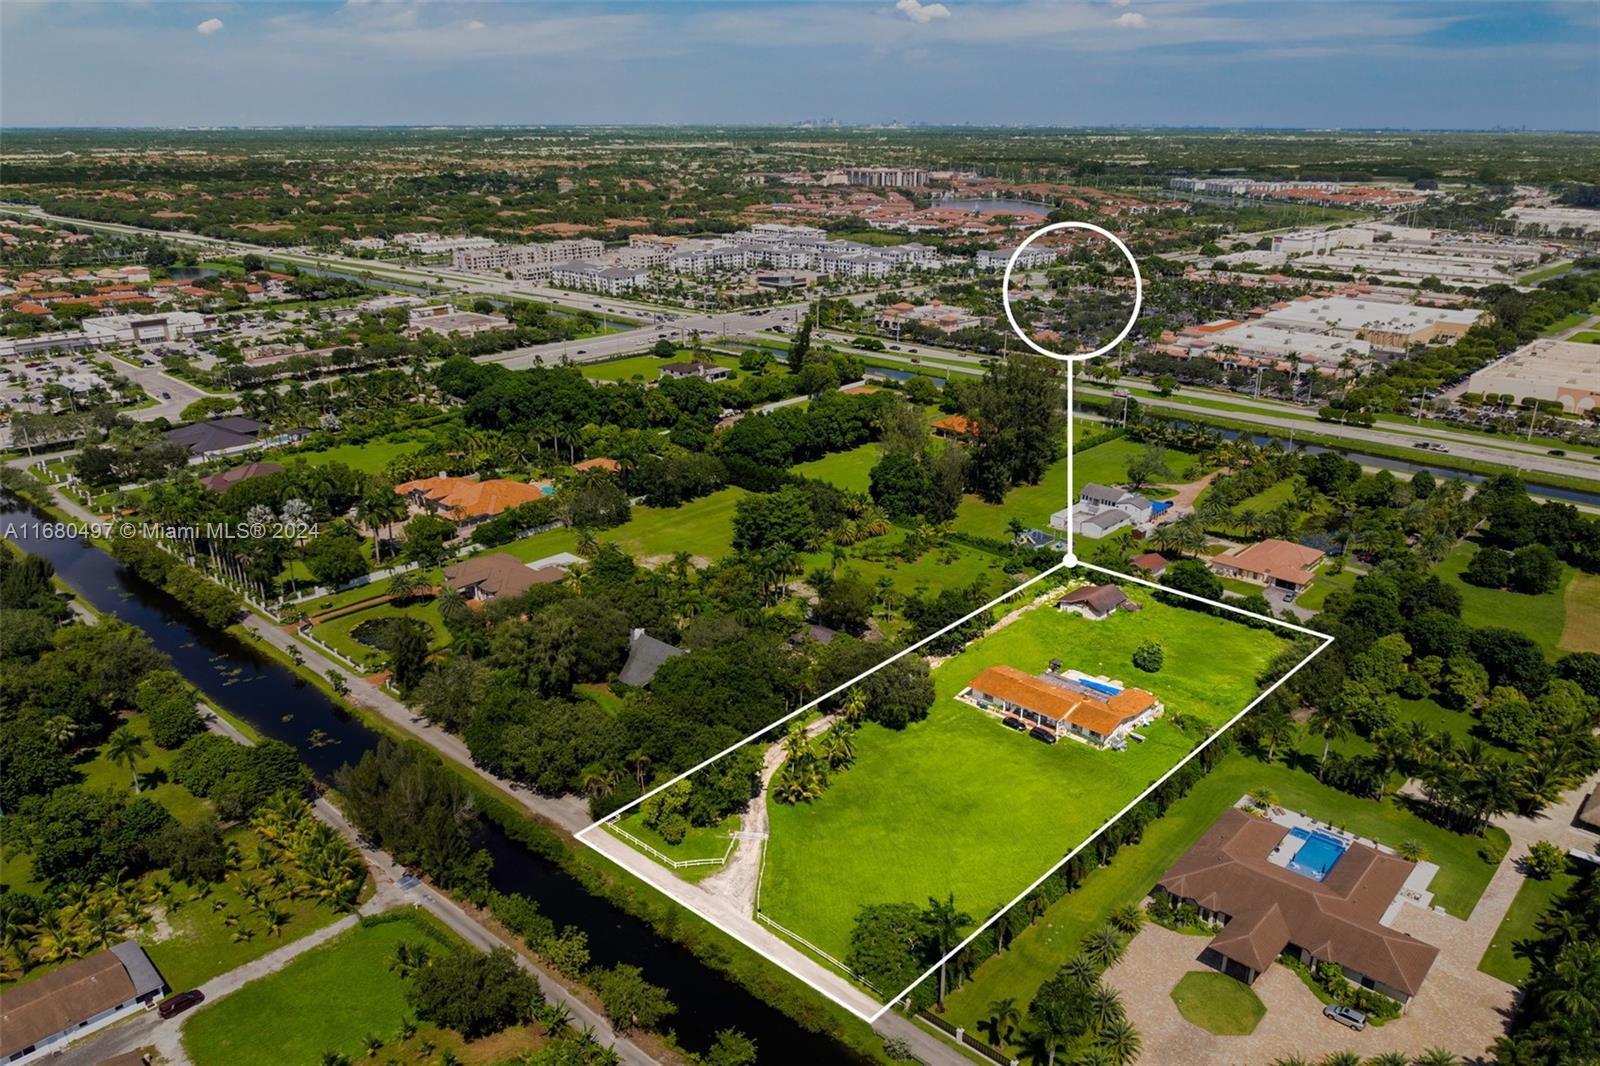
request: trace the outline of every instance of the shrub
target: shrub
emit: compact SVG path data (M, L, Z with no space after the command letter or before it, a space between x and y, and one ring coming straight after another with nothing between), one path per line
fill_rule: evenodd
M1159 672L1164 664L1164 647L1156 641L1145 641L1138 646L1133 653L1132 658L1133 665L1146 672L1152 673Z
M1524 860L1524 865L1529 876L1536 880L1548 880L1563 869L1566 863L1566 855L1559 846L1547 840L1538 840L1530 846Z

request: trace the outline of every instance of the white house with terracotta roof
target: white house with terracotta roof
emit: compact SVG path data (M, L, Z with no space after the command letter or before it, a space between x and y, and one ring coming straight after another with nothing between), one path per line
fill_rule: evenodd
M1034 676L1006 664L985 668L957 697L993 715L1020 731L1027 731L1052 742L1064 736L1099 748L1123 748L1132 730L1155 719L1165 711L1161 702L1151 693L1105 678L1095 678L1076 670L1052 670Z

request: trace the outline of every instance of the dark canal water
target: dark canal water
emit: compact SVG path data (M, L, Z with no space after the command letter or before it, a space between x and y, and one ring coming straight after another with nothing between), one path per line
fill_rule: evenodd
M159 589L138 579L102 550L82 538L46 535L55 520L10 494L0 493L0 530L21 548L51 560L58 575L93 606L143 630L177 670L213 701L263 734L291 745L317 778L327 782L340 765L354 762L377 745L378 735L284 666L241 639L207 628ZM507 837L486 821L475 842L493 855L492 883L498 890L528 894L558 926L572 924L586 931L594 965L628 963L640 967L648 979L667 988L679 1011L671 1021L682 1045L703 1052L720 1029L737 1028L758 1042L761 1062L804 1066L855 1061L850 1053L827 1037L804 1030L786 1016L703 964L690 951L657 935L650 926L590 893L556 864Z

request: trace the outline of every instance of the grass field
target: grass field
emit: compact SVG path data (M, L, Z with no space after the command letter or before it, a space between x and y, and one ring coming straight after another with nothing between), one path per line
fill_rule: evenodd
M179 821L190 824L200 820L210 809L210 804L167 778L167 770L177 752L158 748L150 737L149 729L144 715L135 713L127 716L125 723L131 731L143 738L146 754L136 761L135 769L145 782L142 794L153 799L171 812ZM91 789L113 789L131 791L133 786L132 775L125 764L112 762L105 754L103 745L89 757L77 763L76 768L83 776L82 786Z
M1335 591L1343 590L1347 591L1353 588L1359 575L1352 571L1347 570L1337 573L1319 572L1308 589L1296 598L1296 603L1300 606L1313 610L1320 611L1324 605L1329 594Z
M363 622L388 618L408 618L420 620L430 629L430 650L437 650L449 643L450 635L442 620L436 599L430 598L398 607L388 603L347 613L314 627L312 634L355 662L381 664L387 659L387 653L377 648L361 643L352 636L352 630Z
M867 444L846 452L833 453L821 459L799 464L792 468L794 472L803 476L828 482L847 491L866 493L870 485L870 473L881 454L877 444Z
M1477 969L1510 984L1520 986L1528 979L1531 969L1528 961L1517 954L1516 945L1536 937L1535 924L1544 912L1578 880L1577 863L1569 858L1566 868L1547 880L1525 879L1481 960Z
M691 827L679 844L672 844L654 830L645 825L640 811L637 809L615 823L627 833L675 861L689 861L722 858L729 850L730 839L729 834L739 830L742 818L737 814L730 815L715 826Z
M999 957L984 962L971 981L947 999L946 1021L972 1029L987 1016L988 1003L1008 996L1027 1004L1040 984L1076 952L1085 935L1102 923L1117 906L1141 899L1161 876L1210 826L1219 815L1254 787L1272 788L1285 806L1336 823L1391 846L1409 838L1421 842L1441 869L1431 886L1438 904L1457 917L1468 916L1487 885L1499 860L1487 861L1478 851L1486 846L1498 857L1508 844L1503 830L1492 829L1489 840L1454 834L1420 818L1391 799L1382 802L1358 799L1317 782L1311 774L1237 754L1228 757L1145 831L1139 843L1121 848L1110 865L1091 871L1076 890L1057 901Z
M1252 1033L1266 1013L1266 1008L1250 987L1227 975L1212 971L1197 971L1185 974L1171 991L1171 997L1184 1019L1213 1034L1227 1036L1242 1036Z
M396 945L424 943L435 955L462 947L460 940L425 914L408 914L397 920L355 927L293 961L281 971L250 983L218 1003L198 1012L183 1027L182 1040L190 1058L199 1066L276 1066L281 1063L316 1063L328 1051L339 1051L353 1060L365 1055L364 1037L370 1033L392 1042L403 1018L410 1016L403 979L388 966ZM337 1003L338 1010L327 1010L329 1003Z
M1564 594L1565 622L1558 645L1561 652L1600 652L1600 576L1579 571L1570 571L1572 576Z
M1564 566L1560 586L1552 593L1533 595L1483 588L1465 582L1461 576L1479 547L1476 541L1464 540L1456 545L1434 570L1439 576L1449 581L1460 591L1462 598L1461 620L1470 626L1511 628L1532 638L1552 657L1558 653L1567 623L1566 594L1575 570Z
M1581 343L1600 343L1600 331L1590 330L1585 330L1575 334L1568 340Z
M337 462L363 473L378 473L394 458L421 450L427 444L428 436L425 430L394 434L364 443L340 445L328 449L292 453L281 460L285 466L297 459L303 459L314 466Z
M928 719L897 732L869 724L857 737L855 765L837 776L819 800L797 807L769 800L770 835L761 895L762 912L837 956L844 954L855 913L862 903L905 900L918 903L953 892L961 909L979 916L1008 900L1191 750L1200 734L1183 732L1168 719L1140 730L1148 739L1124 752L1102 751L1069 740L1050 747L1009 729L955 697L982 668L1003 663L1037 673L1059 656L1064 665L1150 687L1169 709L1220 726L1256 693L1255 676L1284 644L1274 633L1148 601L1144 610L1093 623L1045 606L976 643L935 670L936 703ZM1150 638L1166 645L1166 667L1159 675L1142 675L1128 662L1134 646ZM1019 833L1018 812L1034 812Z
M1065 456L1049 467L1038 485L1014 487L1001 504L990 504L970 495L964 498L953 524L955 531L982 536L1009 538L1007 523L1013 516L1031 528L1047 529L1050 515L1066 506L1066 460ZM1124 439L1115 439L1074 455L1074 476L1077 489L1090 482L1113 485L1126 481L1128 461L1140 452L1144 446ZM1166 456L1173 475L1168 481L1174 483L1192 480L1197 474L1197 456L1169 448ZM1147 493L1158 497L1160 492Z
M679 349L677 360L666 360L650 354L632 356L617 360L582 364L581 369L584 376L592 380L607 382L641 381L648 383L657 381L660 376L660 368L674 361L687 361L695 354L689 349ZM733 381L747 375L740 371L738 358L715 355L709 357L714 364L728 368L734 372Z

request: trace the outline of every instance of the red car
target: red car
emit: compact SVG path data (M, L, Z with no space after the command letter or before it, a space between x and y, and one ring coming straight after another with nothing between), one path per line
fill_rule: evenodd
M204 1001L204 993L199 990L190 990L175 995L160 1004L157 1011L162 1019L170 1018Z

